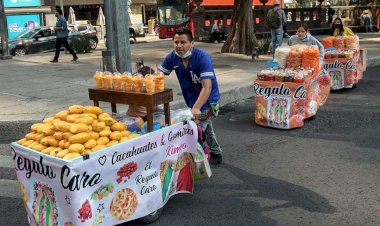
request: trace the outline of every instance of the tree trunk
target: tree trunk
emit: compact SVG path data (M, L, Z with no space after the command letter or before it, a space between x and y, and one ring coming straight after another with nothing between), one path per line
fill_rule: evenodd
M253 47L258 47L257 39L254 33L254 25L252 9L252 0L234 0L234 5L232 19L231 29L227 39L223 46L221 50L222 53L235 53L251 55Z

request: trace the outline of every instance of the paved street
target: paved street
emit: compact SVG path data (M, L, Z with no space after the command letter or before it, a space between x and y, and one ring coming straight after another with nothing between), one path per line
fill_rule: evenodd
M315 120L307 120L304 127L285 131L261 127L254 124L252 98L222 107L221 116L214 121L217 135L224 150L224 165L213 169L213 177L196 183L194 195L177 195L168 202L160 219L152 225L316 225L368 226L380 225L380 193L380 145L378 141L380 134L380 78L378 74L380 66L368 70L356 89L347 89L331 93L326 105L320 109ZM0 196L1 208L0 225L27 225L21 199L19 197L16 183L12 174L9 178L0 180ZM2 167L1 178L6 178L7 170ZM125 225L139 225L137 221ZM6 145L2 145L3 151Z

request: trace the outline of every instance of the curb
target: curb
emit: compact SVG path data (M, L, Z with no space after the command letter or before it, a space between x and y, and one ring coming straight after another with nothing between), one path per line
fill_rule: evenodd
M11 121L0 121L0 143L8 143L22 138L26 134L30 132L30 127L34 124L39 122L43 119L35 119L31 120ZM243 84L243 85L222 91L221 92L221 100L220 105L223 106L234 102L243 100L254 96L254 91L252 87L253 83ZM367 68L378 66L380 65L380 56L375 57L367 58ZM187 107L185 103L182 99L182 101L177 101L171 102L170 106L171 110L174 110Z

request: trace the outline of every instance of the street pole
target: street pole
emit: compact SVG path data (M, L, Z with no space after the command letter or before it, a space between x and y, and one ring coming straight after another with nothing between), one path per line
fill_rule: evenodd
M132 72L131 57L130 47L129 28L129 23L128 6L127 1L123 0L114 0L112 6L112 14L114 17L113 23L114 27L113 48L113 52L115 53L116 67L119 72L126 72L124 71Z
M114 72L116 71L116 65L115 58L113 50L113 15L111 9L111 5L113 4L113 0L104 0L104 9L106 28L106 42L107 50L103 51L102 52L103 71L107 71Z
M2 54L0 57L1 60L12 59L12 56L9 55L8 42L7 27L6 22L5 9L3 0L0 0L0 26L1 40Z

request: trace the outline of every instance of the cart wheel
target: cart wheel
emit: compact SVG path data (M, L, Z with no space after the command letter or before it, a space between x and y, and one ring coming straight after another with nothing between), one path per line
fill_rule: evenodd
M161 215L163 211L163 207L159 209L158 210L151 213L150 214L143 217L139 219L142 223L148 224L153 222L157 220L158 220Z
M353 84L352 88L357 88L357 84Z

